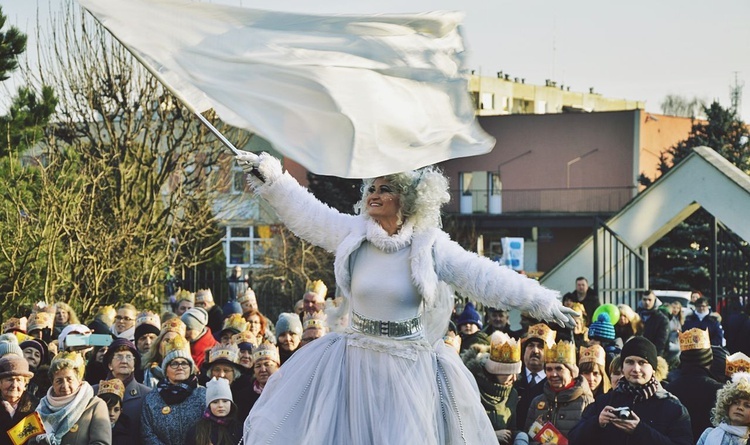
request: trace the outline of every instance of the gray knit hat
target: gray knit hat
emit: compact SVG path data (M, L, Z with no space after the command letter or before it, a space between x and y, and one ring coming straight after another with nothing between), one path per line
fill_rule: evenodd
M303 331L302 324L298 315L293 313L281 313L277 322L275 326L277 337L286 332L291 332L301 336Z
M228 400L234 404L229 382L227 379L214 377L206 383L206 404L207 406L212 402L218 400Z
M186 326L188 330L196 330L201 331L205 328L208 323L208 314L206 310L202 308L198 307L193 307L184 313L181 317L181 319Z
M15 335L11 334L4 334L0 336L0 358L8 354L14 354L22 358L24 358L23 351L20 347L17 339Z

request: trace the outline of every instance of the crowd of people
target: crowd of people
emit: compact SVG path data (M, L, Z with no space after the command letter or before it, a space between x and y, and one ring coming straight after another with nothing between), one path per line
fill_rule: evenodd
M242 424L270 378L299 348L326 334L329 330L322 311L327 290L320 281L313 283L297 313L281 313L275 325L259 311L253 290L246 286L240 288L237 300L219 308L210 289L178 292L171 310L160 314L140 310L128 303L100 308L88 324L82 324L73 308L63 302L50 305L39 303L27 314L5 320L0 338L0 428L0 444L215 444L238 444L242 438Z
M242 425L273 374L283 367L297 350L329 332L324 309L327 289L321 281L314 282L292 312L280 314L275 324L259 311L253 290L246 286L236 301L219 309L210 290L180 291L171 311L160 314L139 310L130 304L102 307L87 325L81 324L74 310L65 303L37 307L27 316L6 319L0 339L0 428L7 431L38 414L40 430L25 443L124 444L237 444L243 436ZM597 314L578 337L576 328L569 330L523 316L520 330L511 330L508 310L488 307L482 315L471 302L459 307L443 340L458 354L475 379L483 405L500 444L544 443L552 436L563 437L570 443L728 444L746 443L750 424L750 374L746 374L750 361L742 352L730 356L722 344L721 316L708 310L707 299L699 294L687 308L661 304L652 292L645 292L637 309L619 304L617 317L606 311L596 311L601 304L586 282L566 297L566 303L584 313ZM0 444L13 443L7 434L0 436ZM675 336L677 355L669 346Z

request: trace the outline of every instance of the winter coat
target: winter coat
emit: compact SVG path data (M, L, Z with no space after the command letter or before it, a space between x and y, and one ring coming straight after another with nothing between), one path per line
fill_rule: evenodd
M229 429L231 436L230 442L223 442L219 440L219 432L217 427L214 423L210 436L210 443L197 443L197 429L200 424L205 424L212 421L203 418L200 422L193 426L188 433L185 445L238 445L242 439L243 431L243 422L236 420L231 421L227 427Z
M431 342L442 340L454 305L453 287L460 289L463 297L494 307L512 307L528 312L533 318L551 320L559 310L559 292L542 287L537 281L525 277L486 258L467 251L450 239L448 234L415 216L407 220L397 234L388 238L388 242L403 246L411 245L411 273L413 281L423 299L423 319L426 339ZM288 173L278 174L265 161L259 167L267 180L254 191L270 204L287 227L300 238L335 253L334 268L335 280L344 299L337 314L329 313L329 323L333 326L350 312L348 301L351 297L350 259L366 239L377 242L383 231L374 221L364 215L342 214L320 202L306 189L300 185Z
M217 337L222 329L223 325L224 317L221 307L216 304L207 310L208 316L208 326L211 330L216 340L220 340Z
M145 396L141 421L142 425L142 445L181 445L185 443L188 431L201 418L206 406L206 391L205 387L197 386L185 400L178 404L168 405L160 395L158 389L152 391Z
M683 364L680 374L668 384L665 389L678 398L688 411L691 421L693 437L699 437L705 429L713 426L710 420L712 408L716 405L716 392L724 386L715 379L707 369L703 367Z
M668 345L669 323L667 316L657 309L655 309L648 311L641 309L639 314L644 321L644 327L643 336L652 342L656 348L658 354L664 356ZM644 319L648 316L648 320Z
M516 409L518 401L518 394L512 385L503 385L492 380L492 376L487 373L476 351L468 351L462 357L475 379L478 386L482 403L495 431L506 429L516 431Z
M618 445L634 445L638 444L659 445L693 445L693 440L689 415L686 408L682 405L678 399L664 389L660 389L652 397L634 404L634 395L615 391L611 391L598 397L595 402L585 410L579 423L569 432L568 439L570 445L586 445L595 444ZM630 407L641 420L631 436L610 424L603 428L599 425L599 415L605 406L618 407Z
M563 296L563 301L569 300L582 303L586 312L584 318L584 322L585 326L589 326L592 321L592 317L597 308L601 306L601 302L596 292L593 288L589 288L583 300L579 301L577 293L575 290L567 293Z
M133 378L125 388L125 394L122 403L122 414L128 417L129 421L129 426L127 432L133 441L140 442L141 434L141 416L144 400L146 395L151 392L151 388L139 383ZM99 384L93 386L94 392L98 393Z
M520 374L519 372L518 378L514 384L514 388L518 394L518 401L516 409L516 429L521 431L528 432L528 430L523 431L526 424L527 417L532 400L544 393L543 392L547 381L546 377L530 387L523 368Z
M108 408L105 402L94 395L89 401L87 406L77 421L71 428L62 438L60 443L66 445L111 445L112 441L112 430L110 421Z
M690 329L697 328L703 330L708 329L711 344L715 346L723 346L724 340L724 332L721 324L719 315L715 313L710 313L701 320L696 314L694 310L692 313L686 316L682 330L684 332Z
M190 342L191 355L197 368L200 369L206 359L206 351L210 349L218 343L213 336L210 328L206 327L204 333L196 340Z
M570 388L557 392L553 391L548 382L544 385L543 394L533 399L529 408L523 431L528 433L531 426L537 418L541 417L545 421L551 422L566 438L569 432L578 422L585 408L595 401L586 380L580 376L574 379L574 385Z
M472 334L459 334L461 338L461 343L460 352L462 353L470 348L474 345L478 345L487 346L490 344L490 339L488 335L481 331L478 331Z
M7 430L13 427L25 417L35 411L38 404L39 400L28 392L24 392L18 404L16 411L12 417L11 417L9 412L0 404L0 445L11 445L12 443L8 435L6 434Z

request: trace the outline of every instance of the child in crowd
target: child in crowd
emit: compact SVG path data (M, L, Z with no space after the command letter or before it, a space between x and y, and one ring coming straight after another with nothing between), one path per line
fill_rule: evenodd
M237 408L233 401L232 395L229 383L226 379L213 377L206 385L206 409L200 421L188 432L186 445L237 445L242 438L242 423L237 418Z
M723 388L718 391L712 421L716 427L706 429L698 440L697 445L744 445L748 443L748 436L750 424L750 374L742 372L733 374L731 380Z
M623 377L621 356L617 355L611 360L609 368L609 373L611 385L612 388L616 388L619 380Z
M101 380L99 384L97 396L105 401L109 412L109 416L112 429L112 445L133 445L128 443L130 423L128 417L122 413L122 403L125 391L125 386L121 380L115 378L110 380Z

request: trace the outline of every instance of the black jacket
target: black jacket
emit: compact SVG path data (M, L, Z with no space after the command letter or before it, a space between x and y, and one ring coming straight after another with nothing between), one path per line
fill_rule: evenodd
M35 410L40 400L25 391L20 400L15 413L12 418L2 405L0 408L0 445L12 445L10 438L6 433L8 429L12 428L25 417L35 411Z
M711 374L706 368L683 364L679 375L665 388L680 400L687 409L690 415L694 439L698 438L706 428L713 427L710 420L711 410L715 405L717 391L723 387Z
M621 445L690 445L694 444L690 422L690 417L686 409L675 396L662 389L645 401L634 403L632 395L620 392L611 391L598 397L594 403L586 408L580 422L568 433L569 445L589 445L594 444ZM602 429L599 425L599 415L605 406L620 407L629 406L641 420L631 436L611 424Z
M655 346L658 354L663 356L667 347L669 331L669 321L666 315L657 309L649 311L643 310L639 310L639 314L643 320L644 316L648 316L648 320L644 321L644 329L643 336L652 342Z
M547 379L545 378L530 387L525 374L525 369L522 369L522 371L519 375L518 380L513 384L518 394L518 402L516 408L516 430L522 430L525 426L529 408L532 400L543 393Z

